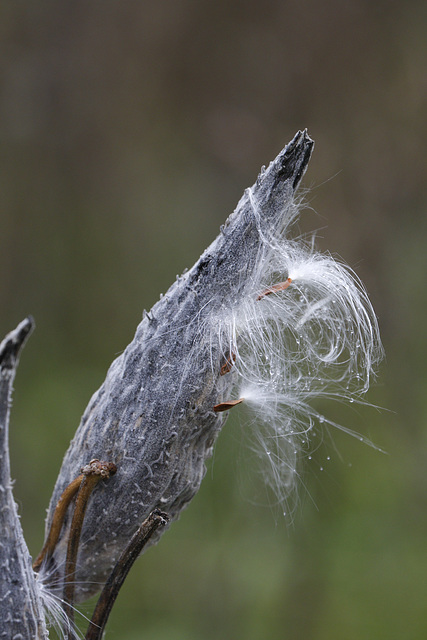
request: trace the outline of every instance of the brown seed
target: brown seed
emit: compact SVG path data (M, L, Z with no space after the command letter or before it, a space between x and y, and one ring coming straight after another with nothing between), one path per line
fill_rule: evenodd
M226 411L243 402L244 398L241 398L235 401L228 401L221 403L218 404L213 407L214 412L222 412Z
M258 295L257 300L257 301L270 294L285 290L288 288L292 281L292 279L288 277L285 281L272 286L265 290L260 294Z
M236 354L232 352L229 357L226 361L222 366L220 371L220 375L222 376L228 373L231 369L236 359Z

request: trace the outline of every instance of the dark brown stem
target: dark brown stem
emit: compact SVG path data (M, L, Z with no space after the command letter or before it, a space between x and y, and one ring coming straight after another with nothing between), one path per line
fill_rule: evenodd
M38 572L43 562L48 560L53 554L61 531L66 513L70 503L80 488L81 483L85 476L81 473L77 478L70 483L63 492L56 506L52 520L48 536L42 549L38 556L33 563L33 570Z
M158 510L154 510L142 524L133 536L112 571L102 591L96 606L86 635L84 640L101 640L109 615L119 592L133 564L152 535L161 526L165 526L169 520L169 515Z
M70 634L74 619L74 601L75 583L74 581L79 543L86 509L90 495L97 484L102 479L108 477L116 472L116 466L112 463L101 462L95 458L89 464L82 468L83 479L80 485L75 504L68 542L65 566L63 597L63 609L69 621Z

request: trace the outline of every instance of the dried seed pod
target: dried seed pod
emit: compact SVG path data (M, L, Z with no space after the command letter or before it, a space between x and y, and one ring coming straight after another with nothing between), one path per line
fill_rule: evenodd
M287 239L287 231L299 212L293 195L307 166L314 142L301 131L246 191L216 239L191 269L178 279L141 322L131 343L110 367L105 382L90 401L64 459L52 498L47 521L49 527L58 499L86 461L92 458L107 460L117 465L117 474L106 483L100 482L91 496L84 521L76 573L76 600L82 600L99 590L131 536L154 509L161 509L174 519L198 491L216 437L227 416L227 409L244 399L244 405L254 409L261 425L256 435L271 467L266 479L282 502L295 484L297 457L314 422L328 422L309 406L310 400L317 395L349 396L352 390L367 390L371 369L382 353L375 316L363 288L351 272L328 256L316 253L311 244ZM67 516L53 556L58 572L63 571L70 520Z
M9 418L13 384L21 350L34 326L34 321L30 316L20 323L0 344L0 530L1 534L0 551L0 638L28 638L47 639L48 635L45 623L42 601L31 566L31 559L24 539L15 501L13 497L10 470L8 440Z
M215 240L193 267L175 282L149 313L145 313L133 339L122 355L112 363L104 383L91 399L64 459L51 500L47 521L49 526L58 499L84 463L91 458L107 459L117 465L117 474L105 484L101 482L92 495L86 513L77 565L76 600L82 600L98 591L125 545L144 519L157 507L166 512L174 519L197 492L205 471L205 459L211 455L214 441L228 414L214 412L213 407L228 398L232 375L220 376L221 366L229 354L228 345L223 345L204 328L212 313L234 304L246 289L259 258L260 238L275 236L294 206L293 195L310 159L313 142L305 132L300 132L245 194ZM59 571L64 564L70 521L67 517L53 557Z

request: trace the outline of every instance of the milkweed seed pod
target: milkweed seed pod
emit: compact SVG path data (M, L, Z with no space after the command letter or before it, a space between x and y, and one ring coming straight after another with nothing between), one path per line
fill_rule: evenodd
M8 431L12 389L20 352L33 327L33 320L27 317L14 331L10 332L0 344L0 533L0 637L9 640L23 640L29 638L40 640L48 637L44 619L42 600L36 584L31 566L31 559L23 535L12 492L8 444Z
M294 195L310 158L313 143L305 131L299 133L245 193L218 236L190 271L183 274L142 320L130 345L112 364L103 385L92 398L66 454L54 490L47 518L48 527L60 495L86 462L94 458L113 462L118 472L106 483L100 482L92 494L85 517L77 563L76 600L83 600L98 590L132 534L153 509L159 508L174 519L198 491L205 469L205 461L226 418L226 411L240 400L254 412L253 430L267 461L266 481L276 492L279 501L285 500L295 482L298 455L304 450L314 423L327 420L310 407L310 399L319 395L348 396L366 390L372 366L380 356L381 350L376 321L366 293L349 269L313 249L312 244L287 238L298 211ZM65 559L69 517L65 521L53 559L59 574Z

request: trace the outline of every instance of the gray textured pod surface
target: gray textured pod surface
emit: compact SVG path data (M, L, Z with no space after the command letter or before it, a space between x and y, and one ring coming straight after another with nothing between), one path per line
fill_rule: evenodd
M8 428L12 388L21 349L33 327L33 320L29 318L19 324L15 330L9 333L0 345L0 530L1 534L0 545L0 637L9 640L41 640L48 637L44 621L44 614L31 565L31 559L23 535L12 492L8 444Z
M258 178L254 186L245 192L234 213L229 217L220 234L190 271L180 277L142 320L132 341L121 356L112 363L104 383L91 399L64 459L50 504L47 521L49 527L55 505L64 489L79 473L81 467L94 457L114 462L119 470L114 477L98 485L91 498L86 514L78 560L77 599L83 600L99 589L131 535L154 508L160 508L174 519L197 492L205 471L205 459L211 455L215 439L224 422L226 414L215 413L212 407L225 399L232 385L233 372L220 377L226 346L212 343L212 335L203 335L204 320L214 309L233 304L244 291L255 267L262 237L275 235L281 227L283 211L292 199L310 158L313 142L305 132L300 132ZM69 516L54 555L54 560L59 570L63 565L66 551Z

